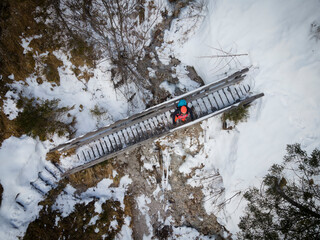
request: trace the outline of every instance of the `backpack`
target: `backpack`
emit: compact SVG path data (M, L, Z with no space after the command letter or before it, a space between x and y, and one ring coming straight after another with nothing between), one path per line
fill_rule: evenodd
M186 118L190 115L188 114L189 113L175 116L175 121L176 123L179 118L181 121L186 121Z

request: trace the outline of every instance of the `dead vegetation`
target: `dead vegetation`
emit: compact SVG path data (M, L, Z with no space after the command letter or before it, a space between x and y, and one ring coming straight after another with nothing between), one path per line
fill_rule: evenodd
M47 81L57 83L55 84L60 85L60 76L57 68L63 66L63 62L60 60L56 58L56 56L51 53L49 53L46 57L44 61L44 65L42 71L45 76Z
M58 163L58 164L60 163L60 159L61 153L57 151L53 151L55 152L48 152L46 155L46 159L47 161L51 161L53 163Z
M108 200L101 205L102 210L100 214L95 212L95 202L98 200L93 200L87 204L83 203L79 203L74 206L75 210L66 217L62 217L60 212L54 211L49 207L43 209L40 213L40 217L30 224L23 239L26 240L33 240L37 239L46 240L58 239L62 236L66 239L113 239L119 231L120 232L121 228L124 223L124 213L118 201ZM90 223L93 216L98 216L96 221L94 224ZM115 227L110 224L114 221L118 222ZM105 238L101 237L104 235L108 237Z
M115 162L111 161L114 159L109 160L82 171L76 173L69 176L68 179L71 185L77 189L77 193L78 193L82 192L91 187L96 186L98 182L105 178L113 179L113 183L112 186L114 187L118 187L120 182L120 180L124 173L117 171L117 176L113 176L113 171L119 169L119 165Z
M19 136L19 134L13 121L10 121L5 114L1 111L0 114L0 147L3 141L11 136ZM0 104L2 104L2 100L0 98Z
M30 223L23 239L49 239L59 239L62 235L64 239L113 239L120 232L126 216L132 217L133 199L131 196L125 194L124 201L125 206L123 210L119 202L112 199L104 201L101 205L101 212L95 212L95 205L99 199L94 198L88 203L77 203L74 207L74 211L64 218L58 210L52 210L52 206L55 204L57 197L61 194L65 194L62 190L66 187L67 183L73 185L77 190L74 194L74 198L79 198L79 195L90 187L95 187L103 178L113 178L114 184L111 186L118 187L121 175L113 176L114 166L109 163L104 163L93 168L73 175L68 179L59 182L59 186L48 193L46 199L39 204L44 206L36 220ZM97 217L95 222L91 222L94 217Z
M49 25L45 23L48 18L52 17L48 12L44 10L50 7L51 1L40 1L36 0L26 1L17 1L3 0L0 3L0 71L1 78L0 85L0 106L3 106L3 100L6 99L5 95L10 89L9 84L15 81L23 81L32 74L36 74L38 83L42 84L45 80L59 85L60 81L58 68L62 66L62 62L53 54L54 51L59 50L69 51L70 48L75 66L82 66L86 64L93 67L95 57L91 47L78 37L73 41L72 37L66 37L65 30L58 24L53 23ZM25 124L26 119L23 120L24 124L20 124L23 117L16 121L10 121L2 111L0 117L0 144L7 138L11 136L19 136L22 134L30 133L30 129L25 129ZM29 42L29 50L26 52L22 46L22 39ZM69 127L59 124L59 133L61 134ZM88 73L84 73L82 78L87 79L93 76ZM41 132L37 132L41 139L45 139L45 137ZM45 54L45 56L40 57L41 54ZM42 74L46 79L41 78ZM44 128L51 126L47 125Z
M37 24L30 13L34 11L37 5L32 1L25 2L21 1L13 1L5 0L1 2L1 15L0 28L1 26L0 44L1 74L3 78L3 81L10 82L9 76L13 73L16 80L23 80L34 71L34 61L32 55L23 53L23 49L21 45L21 41L20 37L24 34L28 36L27 34L33 35L37 34Z

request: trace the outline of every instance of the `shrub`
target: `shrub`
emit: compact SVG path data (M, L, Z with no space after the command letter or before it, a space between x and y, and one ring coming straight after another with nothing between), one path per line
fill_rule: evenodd
M93 109L90 110L92 114L93 115L99 117L103 115L104 113L105 115L105 111L101 108L100 109L98 105L95 105Z
M248 116L248 107L246 106L247 107L242 106L238 106L238 107L232 109L222 114L222 121L224 122L227 120L232 121L236 124L238 124L238 123L246 120Z
M27 134L33 137L37 136L42 140L46 140L50 134L57 133L60 137L66 133L71 133L70 125L59 121L60 117L70 109L65 107L60 109L58 106L59 100L47 100L38 102L34 99L30 99L20 98L17 105L18 108L23 108L23 111L19 113L15 121L18 131L23 134Z

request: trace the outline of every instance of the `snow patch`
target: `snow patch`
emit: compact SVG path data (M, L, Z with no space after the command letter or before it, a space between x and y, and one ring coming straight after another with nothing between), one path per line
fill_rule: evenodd
M77 201L77 200L73 195L76 190L72 186L68 184L64 190L64 193L60 194L57 198L55 203L52 206L52 210L56 210L60 212L62 217L64 218L68 216L70 213L74 211L74 206L76 205Z
M253 185L259 185L262 178L272 164L281 162L285 152L286 145L298 142L302 144L303 148L310 150L320 146L320 97L319 93L320 59L320 45L314 38L310 37L311 24L319 20L320 1L312 0L307 2L298 0L288 2L270 1L207 1L207 15L196 34L181 48L174 48L175 53L184 63L194 66L198 73L207 84L216 79L215 75L254 64L255 71L249 74L249 78L254 78L253 92L265 92L265 97L253 103L249 110L249 117L247 122L238 124L233 131L222 131L219 117L209 119L202 124L205 133L203 157L197 156L205 165L203 174L219 170L222 177L226 200L230 198L239 192L243 192ZM232 200L226 207L224 211L217 213L220 221L234 234L238 231L237 225L245 207L240 195ZM249 53L249 56L239 57L234 61L227 64L217 58L201 58L205 56L222 55L231 53ZM214 208L209 204L205 204L207 212L214 212ZM210 198L210 192L206 191L206 198ZM192 166L197 165L190 162Z
M7 116L9 120L11 120L15 119L22 110L17 108L16 103L17 105L17 101L18 95L12 91L8 91L5 96L6 98L3 102L3 111Z
M153 228L151 224L151 220L149 214L148 215L149 207L146 205L151 203L151 199L146 196L143 194L136 198L136 199L138 207L140 211L145 217L146 221L146 225L148 226L149 231L149 235L145 235L144 233L143 239L151 239L153 234Z
M35 219L42 207L37 204L43 197L31 187L30 182L32 182L38 178L38 172L43 169L47 150L46 144L29 137L23 136L21 138L11 137L5 140L2 144L0 151L1 166L0 171L0 181L4 189L0 211L0 239L16 239L16 236L23 234L25 231L29 222ZM17 198L21 200L25 206L25 209L18 205L15 200ZM13 225L16 228L12 228Z
M127 216L124 221L124 224L123 224L120 232L115 236L115 240L128 240L133 239L132 236L132 229L130 227L131 217Z

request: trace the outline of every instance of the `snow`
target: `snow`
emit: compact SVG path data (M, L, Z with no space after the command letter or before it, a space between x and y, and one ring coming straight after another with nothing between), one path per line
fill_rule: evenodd
M92 217L89 223L88 222L88 226L93 225L95 225L97 220L99 219L99 216L97 215L93 217Z
M22 93L24 97L46 99L52 100L55 99L60 99L59 106L64 107L72 107L74 108L68 112L77 118L76 128L77 130L77 136L107 125L115 121L123 118L127 116L128 106L125 97L120 93L114 90L109 69L109 65L108 61L102 61L93 71L94 76L90 78L88 82L84 80L79 81L72 70L74 67L68 59L70 57L61 52L57 51L53 53L58 59L62 61L64 65L58 68L60 79L60 85L53 87L51 83L47 82L40 84L36 81L37 76L32 75L26 79L27 85L22 82L14 82L11 87ZM100 115L98 120L92 113L92 110L96 107L106 114Z
M67 185L65 189L64 190L65 192L57 197L56 201L52 207L52 210L58 210L63 218L67 217L68 215L74 211L74 206L76 205L77 201L77 200L74 195L73 195L76 190L71 185Z
M118 174L116 170L113 170L112 173L113 178L115 178Z
M172 237L168 238L171 239L182 239L180 240L187 239L199 239L203 240L208 239L215 239L211 237L209 237L201 236L198 231L193 228L185 227L173 227L173 232Z
M132 183L132 180L126 175L127 176L123 176L120 180L119 187L117 188L111 187L109 186L113 183L113 179L104 179L99 182L96 187L90 188L85 192L81 194L82 195L78 198L82 200L80 201L85 201L87 204L92 198L96 198L99 199L100 207L99 204L95 205L96 212L101 212L101 204L107 200L109 199L113 199L115 201L119 201L121 205L121 206L124 210L125 205L124 204L124 196L127 189L128 185Z
M319 75L320 51L319 33L315 30L320 21L320 2L316 0L266 1L243 0L217 1L206 0L206 8L185 7L179 18L172 23L170 31L166 31L164 37L166 43L157 49L161 61L167 64L172 56L182 60L182 64L175 68L181 87L190 90L196 88L188 79L179 77L185 73L185 64L193 66L206 83L214 82L217 78L245 67L252 66L248 77L253 85L254 93L264 92L265 96L252 104L247 122L239 123L233 131L222 131L220 117L212 117L201 124L205 134L198 139L204 144L203 150L193 156L188 155L180 170L184 174L190 173L190 169L204 164L204 168L196 171L194 176L188 183L193 186L202 185L205 196L204 205L207 212L217 214L220 222L226 225L227 229L234 233L238 231L237 224L246 204L238 194L221 212L214 206L211 198L212 194L224 188L223 194L217 199L218 203L246 190L253 185L259 186L261 179L272 164L281 161L287 144L298 142L309 151L320 146L320 93ZM60 107L74 107L69 113L77 118L77 136L126 117L134 111L138 112L144 109L144 105L140 101L135 110L129 109L125 96L118 91L113 90L109 61L101 61L95 69L85 69L95 74L87 81L77 79L72 70L73 66L69 60L70 56L57 51L54 56L63 61L64 66L59 68L60 86L54 86L50 83L38 84L34 75L29 76L25 82L15 82L10 86L12 90L7 93L2 111L7 114L10 120L15 119L19 111L16 107L16 102L20 93L26 97L44 99L60 99ZM41 207L36 204L43 198L29 186L45 165L45 155L52 146L65 142L66 138L53 137L53 143L39 141L25 136L18 138L12 137L4 141L0 149L1 168L0 173L0 181L4 188L3 198L0 213L0 239L15 239L25 231L29 222L35 219ZM119 201L124 209L123 198L131 179L126 176L121 179L119 188L111 188L112 179L104 179L95 187L89 189L78 197L73 196L75 189L68 185L53 207L66 216L72 212L76 203L88 203L94 197L100 198L95 204L95 212L101 213L103 201L110 198ZM171 159L169 152L164 151L163 164L166 175L153 193L156 198L161 190L170 188L169 180ZM199 234L196 230L186 227L174 228L173 239L198 238ZM131 218L126 216L125 223L115 239L132 239ZM143 194L137 201L148 222L147 210L150 199ZM212 173L219 173L222 177L210 183L200 180ZM230 58L214 58L209 56L232 54L245 53L250 55ZM21 39L25 54L31 50L29 44L32 38ZM16 204L15 197L23 198L27 208L26 212ZM165 81L161 86L173 94L174 86ZM101 116L93 116L91 110L96 107L104 112ZM184 155L184 150L178 142L174 151L180 155ZM193 147L192 139L186 138L184 144ZM151 170L151 164L144 164L145 168ZM190 11L195 14L191 17L187 16ZM135 92L135 88L130 86L129 90ZM196 1L200 7L202 1ZM117 172L113 172L113 177L117 176ZM92 218L92 224L98 219ZM61 220L56 217L56 224Z
M31 37L26 38L22 38L21 41L22 42L21 45L24 49L23 54L25 54L29 52L30 51L32 51L32 48L29 47L30 42L34 39L37 39L42 37L41 33L40 35L35 35Z
M42 198L43 197L30 187L30 182L37 179L37 174L44 166L44 161L47 148L43 142L24 136L20 138L12 137L4 141L0 149L1 168L0 169L0 181L4 189L0 211L0 239L15 239L15 236L24 232L29 222L34 220L41 207L37 205ZM26 211L14 201L17 198L22 199L26 209ZM13 225L17 228L12 228Z
M143 215L145 216L146 225L148 226L149 234L150 235L145 235L144 233L143 240L152 239L153 232L153 228L151 224L151 220L149 214L148 215L149 207L146 205L151 203L151 199L143 194L136 198L138 208L142 214Z
M99 182L96 187L89 188L88 190L80 195L79 196L75 194L75 189L71 185L67 185L63 192L57 197L56 202L52 206L52 210L56 210L62 214L60 215L64 218L74 211L74 205L83 203L87 204L93 200L91 199L98 199L95 203L95 213L102 213L102 204L108 200L111 199L115 201L119 201L123 210L124 210L124 197L128 186L133 181L126 175L120 179L120 183L118 188L109 186L113 183L113 179L104 179ZM90 220L89 225L95 225L96 221L99 219L99 215L94 215ZM117 221L115 220L111 222L110 227L115 228L117 225Z
M117 229L118 225L118 224L117 220L113 220L110 224L109 229L110 230L114 229L115 231Z
M176 87L174 84L171 84L167 81L163 81L159 86L170 93L172 95L174 95Z
M132 229L130 227L131 218L128 216L127 216L124 221L124 225L123 223L121 230L115 237L116 240L128 240L133 239L132 236Z
M5 96L7 98L4 100L3 107L3 111L7 116L9 120L11 120L15 119L18 115L19 111L20 112L22 111L16 107L16 100L14 100L18 98L18 95L16 94L12 91L8 91Z
M221 131L221 123L218 117L210 119L202 124L206 135L203 155L208 156L205 162L205 171L218 169L223 179L223 184L225 188L225 198L227 199L239 191L243 192L253 185L258 186L262 178L273 163L281 162L285 151L286 145L298 142L309 151L320 146L320 115L320 97L318 93L320 89L319 79L320 73L319 63L320 59L319 53L320 45L310 32L312 22L319 22L320 1L304 1L298 0L281 2L277 1L234 1L207 1L207 16L194 37L187 42L182 49L176 48L175 55L185 63L195 66L197 71L206 83L213 81L213 75L236 68L253 64L252 76L255 82L254 92L264 92L266 97L255 102L250 109L250 116L247 122L238 124L234 131ZM218 216L221 222L234 233L238 230L237 224L245 206L240 196L226 206L225 214L221 211ZM249 57L238 57L237 61L232 62L219 70L214 64L224 66L215 59L201 58L201 56L216 55L221 49L229 53L249 53ZM214 208L206 205L207 211L212 212Z
M60 217L58 216L56 216L55 221L55 226L58 226L60 219Z

